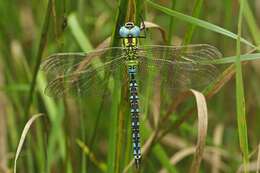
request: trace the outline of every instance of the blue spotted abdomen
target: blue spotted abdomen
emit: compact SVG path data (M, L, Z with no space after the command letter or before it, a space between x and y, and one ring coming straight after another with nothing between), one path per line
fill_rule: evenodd
M133 151L136 167L138 167L140 166L141 158L141 148L140 139L139 120L139 107L138 88L137 82L136 80L137 66L133 65L129 65L128 67L129 81L129 91L130 95L129 97L131 114L132 121L131 119L132 135Z

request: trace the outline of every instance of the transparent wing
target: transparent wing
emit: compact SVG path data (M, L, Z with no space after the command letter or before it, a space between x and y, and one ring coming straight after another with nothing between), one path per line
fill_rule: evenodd
M41 67L46 73L52 79L61 75L68 74L76 70L81 71L79 70L84 70L88 67L90 62L97 59L101 60L103 62L111 61L113 58L121 56L123 53L123 49L120 47L113 47L111 48L107 48L93 51L86 53L60 53L54 54L50 56L45 60L42 62Z
M164 89L170 92L173 91L177 92L180 91L184 91L191 88L201 90L215 79L219 75L220 71L217 67L209 61L221 57L221 53L214 47L209 45L202 44L202 45L175 46L148 46L142 47L138 50L138 54L140 62L139 66L140 72L140 83L144 81L150 73L155 73L159 79Z
M61 53L52 55L42 63L42 69L46 72L47 76L49 82L45 90L45 93L50 96L58 97L62 96L66 93L81 94L89 92L91 88L96 88L96 90L91 90L92 92L97 91L98 88L106 85L109 80L109 74L113 75L115 72L119 72L125 61L125 57L123 56L122 47L114 47L110 48L94 51L87 53ZM96 60L101 60L97 64L93 65Z
M157 45L153 45L143 46L138 49L139 56L144 56L149 57L153 56L155 58L172 60L185 61L195 61L199 62L202 60L212 60L217 58L222 57L222 55L216 47L206 44L193 44L195 45L177 46L171 46Z

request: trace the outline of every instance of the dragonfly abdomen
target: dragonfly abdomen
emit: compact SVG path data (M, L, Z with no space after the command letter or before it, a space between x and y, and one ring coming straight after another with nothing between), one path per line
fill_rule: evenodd
M130 65L128 66L129 82L129 89L130 97L129 95L130 106L132 121L131 120L132 134L133 151L136 167L138 167L140 166L141 158L141 148L140 139L139 120L139 104L138 99L139 101L138 94L138 87L136 79L137 67L136 65Z

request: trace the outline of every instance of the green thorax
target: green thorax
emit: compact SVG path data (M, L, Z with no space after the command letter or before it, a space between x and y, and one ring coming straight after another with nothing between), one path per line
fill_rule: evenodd
M123 41L123 46L125 51L125 55L127 60L127 66L136 66L138 65L137 48L137 38L133 37L131 38L124 38Z

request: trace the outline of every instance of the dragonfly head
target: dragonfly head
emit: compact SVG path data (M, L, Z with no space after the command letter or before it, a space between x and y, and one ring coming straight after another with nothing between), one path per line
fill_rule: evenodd
M119 33L120 37L125 38L136 38L140 36L140 31L141 33L140 27L139 27L133 24L135 23L132 22L126 22L128 23L124 23L126 24L120 28Z
M120 28L119 33L120 36L123 40L123 45L127 47L136 46L137 46L137 39L140 35L141 30L140 27L136 26L133 22L126 22L128 23L124 23L126 24Z

